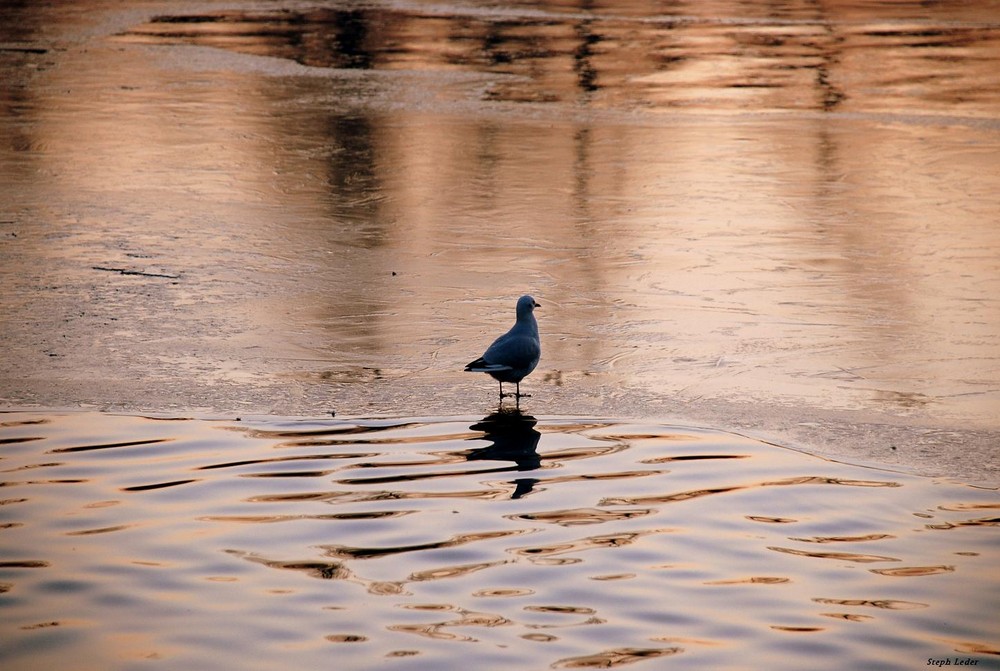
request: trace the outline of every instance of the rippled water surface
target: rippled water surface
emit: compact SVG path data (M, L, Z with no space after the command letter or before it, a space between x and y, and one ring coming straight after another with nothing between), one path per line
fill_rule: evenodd
M960 660L1000 669L998 491L829 461L729 433L666 424L519 415L509 411L485 417L439 417L368 420L253 418L214 421L74 412L6 412L0 422L0 664L4 669L277 668L430 669L507 668L606 668L635 663L644 668L923 668L929 659Z

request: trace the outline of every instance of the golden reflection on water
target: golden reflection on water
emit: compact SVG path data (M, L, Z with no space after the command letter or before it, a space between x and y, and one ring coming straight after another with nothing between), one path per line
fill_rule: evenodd
M270 418L164 421L121 414L8 412L0 425L0 519L1 666L12 669L65 666L125 670L141 659L194 668L311 668L336 660L352 668L375 668L409 659L422 668L468 668L469 662L526 668L605 668L671 656L684 668L737 668L752 658L772 668L912 668L932 657L964 656L981 668L998 668L993 594L998 586L996 525L966 525L967 517L998 506L997 491L827 461L732 434L678 426L509 415L502 426L490 417L359 420ZM516 468L487 475L458 467L454 457ZM675 489L707 493L685 501L656 501L655 493ZM339 475L359 468L393 476L346 483ZM540 433L516 444L518 421ZM647 477L620 479L603 474L646 470ZM305 471L285 469L312 459L325 466ZM652 502L641 510L622 504L631 496ZM522 467L525 449L538 453L535 467ZM669 473L649 464L674 456ZM738 460L689 458L712 455L742 454ZM760 482L758 487L730 487L730 482Z
M492 73L482 94L484 99L523 103L577 102L633 108L690 108L742 110L907 111L953 115L995 113L998 93L984 83L993 81L995 52L1000 34L988 7L969 4L959 19L953 7L890 5L843 3L822 7L794 2L756 7L738 3L702 3L653 9L645 4L589 3L579 6L542 2L492 10L454 5L445 13L434 7L320 8L304 10L222 11L205 14L162 15L124 32L123 39L131 43L207 45L256 55L277 56L311 66L349 69Z

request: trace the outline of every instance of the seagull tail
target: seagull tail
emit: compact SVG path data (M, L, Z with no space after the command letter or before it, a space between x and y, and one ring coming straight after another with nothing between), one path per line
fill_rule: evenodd
M491 364L487 362L482 358L476 360L469 363L465 366L464 371L469 372L481 372L485 373L498 372L512 370L510 366L499 364Z

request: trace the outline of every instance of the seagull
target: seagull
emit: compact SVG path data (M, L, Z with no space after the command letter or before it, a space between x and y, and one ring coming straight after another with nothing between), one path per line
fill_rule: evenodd
M525 295L518 299L516 306L516 322L509 331L495 340L487 349L482 356L466 365L465 372L481 372L489 374L500 383L500 400L504 399L503 382L512 382L516 384L515 398L520 400L519 382L534 370L539 360L541 351L537 322L533 314L533 309L540 306L531 295Z

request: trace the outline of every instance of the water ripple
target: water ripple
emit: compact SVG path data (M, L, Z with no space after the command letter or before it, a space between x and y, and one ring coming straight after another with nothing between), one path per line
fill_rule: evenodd
M379 420L246 419L237 422L159 419L82 413L25 413L6 416L0 435L13 448L2 455L3 472L34 474L6 484L19 492L0 501L0 589L5 607L0 664L21 668L42 649L52 666L87 659L104 668L127 668L141 654L189 667L217 667L228 651L253 641L256 668L322 667L331 643L350 669L412 663L424 668L467 668L472 660L529 668L607 668L673 657L677 664L701 668L742 667L748 659L771 668L798 668L836 657L838 667L914 668L932 658L966 657L981 668L999 668L991 595L998 589L997 491L837 463L736 435L706 429L597 419L537 418L510 412L479 418L438 417Z

